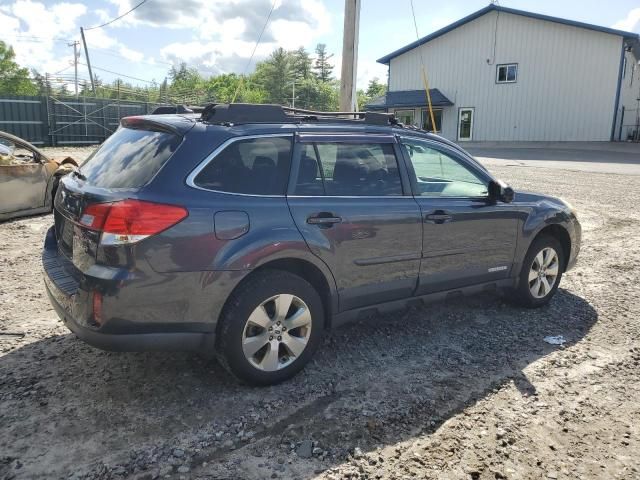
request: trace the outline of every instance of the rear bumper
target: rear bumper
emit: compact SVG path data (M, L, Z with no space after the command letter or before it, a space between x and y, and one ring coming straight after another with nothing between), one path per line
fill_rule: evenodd
M160 274L141 278L136 277L120 280L100 278L79 270L65 257L59 253L52 228L46 236L42 257L44 283L51 303L64 324L78 337L87 343L101 349L115 351L189 351L212 352L214 344L219 301L213 302L210 290L215 288L220 294L234 287L237 275L224 272L188 272L170 274L168 279ZM105 322L101 326L93 321L93 294L95 290L104 291L103 300ZM205 279L200 284L205 286L198 290L188 287L199 284L193 279ZM183 305L182 309L167 309L166 305ZM166 302L167 290L173 295L170 302ZM165 290L159 289L154 283L161 285ZM158 308L149 308L154 302Z
M194 351L207 352L212 351L215 339L214 333L196 333L192 332L180 333L173 332L167 333L121 334L110 334L91 329L80 325L58 301L58 295L57 287L50 282L45 281L46 290L52 305L67 328L83 341L90 345L104 350L115 351Z

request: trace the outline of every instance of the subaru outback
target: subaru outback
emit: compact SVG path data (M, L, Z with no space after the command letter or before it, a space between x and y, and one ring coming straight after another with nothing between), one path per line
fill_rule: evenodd
M556 294L562 275L576 263L582 231L573 207L559 198L514 190L496 178L459 146L438 136L397 123L391 114L359 113L349 118L270 105L208 105L200 115L161 115L124 118L119 129L74 172L62 178L54 204L54 226L47 232L43 253L46 288L54 308L71 331L92 346L117 351L183 350L213 353L236 378L252 384L272 384L291 377L310 360L326 331L351 319L371 316L379 311L496 289L527 308L545 305Z

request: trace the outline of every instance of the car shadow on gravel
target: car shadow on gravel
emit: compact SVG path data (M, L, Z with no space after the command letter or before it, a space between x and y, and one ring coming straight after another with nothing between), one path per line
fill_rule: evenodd
M460 300L369 318L330 332L311 364L292 380L273 387L253 388L236 383L215 363L193 355L174 353L110 353L93 349L69 334L50 337L24 345L0 357L0 428L3 432L0 446L8 462L0 473L8 473L16 462L36 468L46 454L45 472L67 474L81 465L100 473L116 465L128 474L165 465L171 458L172 447L179 445L187 452L180 462L197 472L203 462L220 460L241 447L248 462L251 456L262 457L269 448L293 457L302 442L314 441L317 455L306 461L317 471L342 462L356 446L365 451L380 445L392 445L417 435L435 431L443 422L503 384L513 382L524 395L535 395L535 388L521 371L539 358L580 341L598 319L595 309L585 300L562 288L548 306L535 310L516 308L491 295ZM543 337L562 334L568 342L562 347L546 344ZM264 461L264 478L284 467Z

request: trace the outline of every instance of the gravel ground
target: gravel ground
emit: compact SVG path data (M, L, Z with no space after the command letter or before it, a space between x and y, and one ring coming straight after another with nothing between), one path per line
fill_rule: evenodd
M566 275L554 300L541 310L525 310L511 306L497 296L484 296L371 318L330 333L314 360L303 373L282 385L259 389L238 385L215 363L192 355L172 353L110 353L96 350L79 341L62 326L44 294L39 254L45 231L52 222L50 215L0 223L0 478L266 479L368 479L530 479L640 479L640 301L639 272L640 177L562 171L517 166L491 168L515 187L563 196L577 207L583 227L583 247L577 268ZM547 335L563 335L568 342L562 347L543 342Z

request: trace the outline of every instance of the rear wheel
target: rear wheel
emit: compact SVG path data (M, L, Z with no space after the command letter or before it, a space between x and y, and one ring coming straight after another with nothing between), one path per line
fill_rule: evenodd
M324 311L321 299L316 290L304 279L288 272L273 270L266 270L255 274L239 287L231 296L221 316L218 332L216 353L221 363L228 371L241 380L251 384L262 385L274 384L289 378L302 369L312 356L321 341L324 323Z
M532 308L540 307L548 303L557 291L561 279L564 262L564 254L561 244L553 237L545 235L535 239L528 251L522 266L518 286L515 293L515 300L521 305Z

